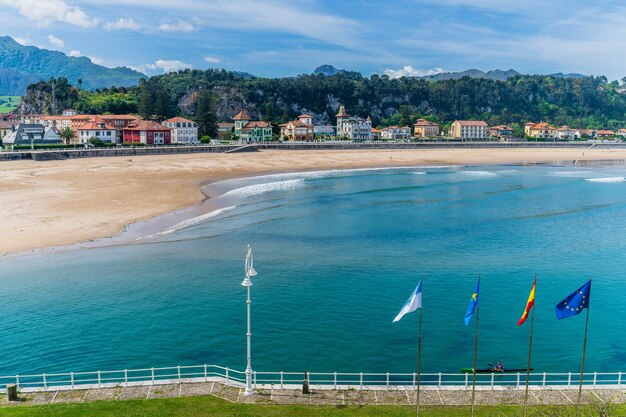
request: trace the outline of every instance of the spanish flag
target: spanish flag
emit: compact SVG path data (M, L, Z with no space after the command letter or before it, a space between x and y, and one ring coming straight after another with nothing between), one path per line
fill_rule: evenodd
M530 292L526 306L522 316L518 322L517 325L522 325L526 320L528 316L530 311L534 306L535 297L536 283L536 277L535 279L532 288Z

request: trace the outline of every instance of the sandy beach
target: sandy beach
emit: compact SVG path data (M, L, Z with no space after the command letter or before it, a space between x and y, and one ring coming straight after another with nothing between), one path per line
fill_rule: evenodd
M114 235L122 230L126 225L198 203L207 197L200 191L202 186L225 179L279 172L395 166L466 164L514 164L626 159L626 150L622 149L477 149L334 151L265 151L253 153L225 154L196 154L149 156L126 158L97 158L39 162L31 161L0 162L0 188L3 219L0 223L0 254L5 254L70 244Z

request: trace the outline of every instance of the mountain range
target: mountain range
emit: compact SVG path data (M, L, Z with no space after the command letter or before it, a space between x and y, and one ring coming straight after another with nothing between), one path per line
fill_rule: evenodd
M477 69L470 69L465 71L455 72L442 72L437 74L421 77L410 77L413 78L423 78L431 80L438 81L453 79L459 79L465 76L469 76L471 78L483 78L503 81L515 76L521 75L523 74L513 69L506 70L506 71L497 69L485 72ZM333 76L336 74L344 73L347 71L343 69L338 69L332 65L325 64L316 68L313 72L314 75L321 74L327 76ZM583 78L584 74L570 73L556 73L547 75L557 78Z
M497 69L485 72L477 69L471 69L466 71L456 72L443 72L438 74L427 76L424 78L437 81L453 79L458 79L467 76L474 78L483 78L503 81L516 76L522 75L523 74L513 69L506 70L506 71ZM572 73L556 73L554 74L546 74L556 78L583 78L584 74Z
M82 82L82 88L88 90L114 86L125 87L136 85L145 75L126 67L109 68L95 64L88 57L70 57L61 52L43 49L33 46L25 46L18 43L11 37L5 36L0 38L0 95L22 95L29 84L54 77L66 77L70 83L77 85L80 78Z

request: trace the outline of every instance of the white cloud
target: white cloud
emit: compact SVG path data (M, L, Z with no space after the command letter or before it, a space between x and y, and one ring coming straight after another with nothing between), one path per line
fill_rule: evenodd
M193 65L177 60L156 60L155 63L136 66L131 66L130 68L136 71L144 73L149 72L161 72L165 73L178 71L184 69L193 68Z
M427 70L422 70L416 69L411 66L405 66L402 68L397 70L386 68L383 73L391 78L410 77L422 77L431 75L435 75L446 71L441 68L435 68Z
M100 57L89 55L86 57L90 59L92 63L99 65L103 65L104 67L104 59Z
M159 26L159 30L169 32L192 32L196 28L190 23L180 19L175 22L164 22Z
M65 42L61 39L51 34L47 36L47 38L50 44L57 48L62 48L65 46Z
M32 45L32 41L28 38L14 37L13 39L18 43L24 46Z
M107 66L103 63L105 62L103 58L91 55L85 55L79 50L71 50L68 54L68 56L73 57L84 57L88 58L91 62L97 65L100 65Z
M140 25L131 18L120 18L112 22L108 22L104 25L104 29L108 31L117 30L123 30L140 31Z
M221 59L217 57L209 56L205 56L204 59L207 62L211 64L216 64L222 61L221 60Z
M283 33L288 33L337 45L349 47L357 47L369 50L370 44L363 41L361 36L367 28L356 20L321 11L315 1L308 0L295 2L287 0L236 0L179 0L175 2L168 0L86 0L90 3L110 7L117 5L121 7L140 7L163 10L164 13L179 13L184 10L201 22L203 26L252 32L259 31L273 31ZM159 29L174 31L178 23L163 23ZM197 29L193 24L184 22L188 31Z
M40 26L46 26L54 22L60 22L85 28L97 26L99 20L91 17L78 7L70 5L63 0L0 0L0 5L14 8L24 17Z

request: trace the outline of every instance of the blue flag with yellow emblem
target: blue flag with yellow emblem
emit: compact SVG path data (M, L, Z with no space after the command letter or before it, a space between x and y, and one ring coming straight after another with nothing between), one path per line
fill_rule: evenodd
M582 310L589 307L590 298L591 280L590 280L558 304L556 306L556 314L558 320L576 315L582 312Z
M477 285L475 290L471 297L464 319L466 327L469 324L473 316L475 310L478 306L479 300L480 278L479 276Z

